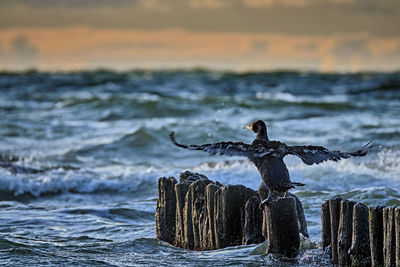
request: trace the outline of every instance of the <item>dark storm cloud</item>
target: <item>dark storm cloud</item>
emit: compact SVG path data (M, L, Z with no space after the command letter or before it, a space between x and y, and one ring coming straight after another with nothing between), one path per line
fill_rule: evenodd
M400 1L394 0L279 0L207 0L200 1L192 0L185 1L173 0L67 0L34 0L30 1L16 0L2 0L0 4L0 27L4 28L23 27L46 27L87 26L101 28L121 28L153 30L166 29L182 29L192 31L232 32L261 33L279 33L297 35L323 35L339 33L368 33L373 36L390 37L400 36L398 28L400 21Z

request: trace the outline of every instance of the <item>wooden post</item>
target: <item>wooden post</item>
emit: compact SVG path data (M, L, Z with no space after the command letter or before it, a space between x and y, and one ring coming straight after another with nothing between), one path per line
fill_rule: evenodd
M321 211L322 233L322 245L323 249L327 249L330 239L332 263L344 266L400 266L400 208L386 207L373 207L369 208L363 204L341 199L340 197L335 197L322 204ZM328 228L330 228L330 238L328 234Z
M219 185L213 184L209 184L206 186L205 193L206 200L207 216L207 220L208 226L203 233L203 235L207 235L209 237L202 239L207 240L207 242L202 244L203 249L215 249L216 247L215 236L214 211L215 193L220 187Z
M176 231L174 245L178 247L183 247L185 234L184 233L184 218L183 211L185 203L185 197L188 190L190 184L188 183L177 183L179 184L175 184L174 191L175 189L176 201Z
M222 187L215 192L214 208L215 220L215 224L216 248L223 248L228 246L239 245L242 243L243 230L244 224L245 204L250 197L257 196L257 193L253 190L240 185L228 185Z
M245 244L249 244L260 243L265 240L262 235L262 213L259 207L260 201L258 196L253 196L246 202L245 209L245 218L242 243Z
M188 171L179 174L179 183L175 184L174 188L176 199L176 217L175 232L175 236L174 245L178 247L185 247L185 232L184 209L186 201L186 197L189 187L193 182L204 179L207 180L209 179L206 176Z
M306 218L304 212L303 206L301 202L298 197L294 194L293 194L289 192L286 193L287 197L291 197L295 198L296 202L297 215L299 223L300 228L300 232L304 237L308 238L309 236L307 226ZM265 186L264 182L263 184L262 182L258 188L258 194L261 202L267 198L269 194L269 189ZM262 229L262 233L266 233L266 229ZM263 224L263 227L265 227L265 224Z
M205 202L205 189L207 185L211 183L211 181L207 179L202 179L191 184L189 187L188 195L193 187L193 197L191 201L192 209L192 215L191 220L193 232L193 250L203 250L201 243L202 243L202 235L201 237L203 227L206 223L206 219L207 213Z
M394 213L394 208L392 207L387 207L383 209L383 226L384 230L383 243L384 265L387 266L395 266L395 234Z
M157 202L156 213L155 215L156 219L156 234L158 239L168 242L173 245L175 238L176 209L176 199L174 189L174 187L177 182L174 177L163 177L158 179L158 188L159 198Z
M259 208L260 200L256 191L240 185L229 185L225 186L211 181L203 175L186 171L180 174L179 183L172 177L167 178L163 177L158 180L159 197L156 210L156 230L157 238L168 242L177 246L195 250L215 249L244 244L258 243L264 241L263 234L270 237L268 253L279 254L288 257L295 257L298 253L300 243L299 226L304 235L308 236L304 213L301 203L294 195L287 198L279 198L273 201L271 205L265 208L264 215ZM263 233L261 229L265 225L267 230ZM298 216L299 211L303 216Z
M322 247L324 251L331 243L331 229L330 218L329 201L327 200L323 202L321 209L321 214L322 234Z
M369 212L368 207L358 202L353 209L353 215L352 244L349 252L351 260L351 266L359 266L366 267L371 265L370 247L369 228Z
M192 206L194 190L190 190L190 185L189 187L185 197L183 212L183 222L184 232L183 243L183 247L189 249L193 249L194 247L193 231L192 216Z
M268 242L267 253L271 253L281 255L292 258L298 254L300 245L299 228L296 207L296 200L290 196L286 198L278 198L270 202L270 204L264 207L264 222L267 226L265 228L267 232L266 234Z
M353 208L356 203L352 201L342 200L340 207L340 215L338 233L338 261L339 265L350 265L351 262L349 253L348 252L351 246L352 238L352 226L353 212Z
M342 200L342 198L338 196L335 196L329 200L330 217L331 221L330 223L331 227L331 255L332 263L336 264L337 263L338 263L338 232L340 216L340 204Z
M204 194L205 188L211 181L207 179L203 179L194 182L190 185L187 193L185 199L185 203L183 211L184 218L184 247L190 249L201 250L200 241L200 232L201 227L204 222L204 216L201 215L205 213Z
M308 230L307 225L306 219L302 203L296 195L289 192L287 194L288 197L292 197L295 198L296 202L296 208L299 225L299 231L304 237L309 238Z
M400 266L400 208L398 207L396 208L395 209L395 246L396 244L395 252L396 262L396 266Z
M369 225L370 239L371 261L371 267L383 266L384 261L383 252L383 206L378 206L376 207L369 207Z

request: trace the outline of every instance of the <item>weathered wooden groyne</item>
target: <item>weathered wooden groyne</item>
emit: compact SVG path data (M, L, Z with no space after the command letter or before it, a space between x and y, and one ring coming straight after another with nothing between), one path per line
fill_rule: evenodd
M179 247L195 250L209 250L245 244L260 243L267 239L268 243L267 252L292 257L297 255L300 244L299 232L308 237L307 226L302 205L300 201L295 195L291 194L284 198L280 197L276 198L262 210L258 207L268 194L267 188L261 187L256 191L241 185L224 185L210 180L204 175L188 172L180 173L179 182L173 177L163 177L158 180L159 197L156 210L156 226L157 238Z
M321 210L322 234L322 247L328 251L333 264L338 264L342 266L400 266L400 207L368 207L363 204L347 200L337 196L323 202Z
M187 171L179 175L179 182L173 177L161 177L158 181L159 198L157 202L156 217L157 238L179 247L195 250L209 250L245 244L260 243L268 239L266 252L294 258L298 253L300 243L299 232L308 238L307 226L302 205L299 199L294 195L289 193L287 197L278 196L268 205L261 210L260 203L268 196L268 190L262 186L256 191L241 185L224 185L210 180L204 175ZM341 266L400 266L400 207L368 207L361 203L347 200L337 196L323 202L321 209L322 235L322 248L329 253L333 264L337 264Z

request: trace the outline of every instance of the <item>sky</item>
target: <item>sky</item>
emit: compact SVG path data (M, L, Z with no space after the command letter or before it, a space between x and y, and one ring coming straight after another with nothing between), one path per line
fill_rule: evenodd
M400 70L400 0L394 0L184 0L0 0L0 70L20 70L31 68L50 71L107 68L119 70L139 69L192 68L200 67L214 69L241 71L264 70L312 70L328 72L369 71L389 71Z

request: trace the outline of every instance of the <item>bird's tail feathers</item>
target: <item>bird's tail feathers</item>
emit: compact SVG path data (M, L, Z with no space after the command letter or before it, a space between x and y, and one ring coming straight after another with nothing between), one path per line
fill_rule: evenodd
M305 186L306 184L301 183L297 182L291 182L292 185L297 186Z

